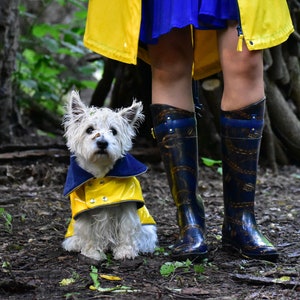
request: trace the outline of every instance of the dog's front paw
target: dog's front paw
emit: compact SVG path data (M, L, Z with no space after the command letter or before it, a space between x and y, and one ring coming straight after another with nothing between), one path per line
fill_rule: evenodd
M70 237L69 237L64 240L62 244L62 247L67 251L72 252L70 251L80 252L82 245L81 247L81 242L79 238L78 239L75 235Z
M133 247L128 245L124 246L125 245L121 245L113 249L113 253L114 259L119 260L129 259L133 259L138 256L138 250Z
M141 253L152 253L154 252L158 242L157 234L157 230L155 225L142 225L141 228L140 232L136 236L136 242L138 246L140 254Z

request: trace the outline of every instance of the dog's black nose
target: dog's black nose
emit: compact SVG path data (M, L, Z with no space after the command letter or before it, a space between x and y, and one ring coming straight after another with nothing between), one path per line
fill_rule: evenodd
M102 150L106 149L108 146L108 142L104 140L101 140L97 141L97 147Z

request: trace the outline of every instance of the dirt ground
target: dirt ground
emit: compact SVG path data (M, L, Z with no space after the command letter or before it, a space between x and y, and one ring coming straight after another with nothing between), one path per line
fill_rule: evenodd
M225 252L221 244L221 229L223 209L221 176L217 171L217 166L211 167L201 166L199 187L206 206L207 238L210 250L210 258L202 263L186 262L180 264L170 259L170 246L174 243L178 232L173 202L170 196L165 175L161 163L142 158L149 168L147 173L139 176L147 205L158 224L159 247L153 256L141 256L134 260L118 262L110 259L100 265L96 266L98 275L111 275L119 277L118 282L112 277L105 278L99 277L100 289L92 290L91 266L74 253L67 253L61 247L70 215L69 200L62 195L68 160L66 156L56 155L42 157L34 156L21 159L3 160L0 167L0 187L1 191L0 204L0 299L79 299L83 300L92 299L300 299L300 267L299 263L300 251L300 168L295 166L280 167L277 176L269 170L261 167L258 175L256 215L262 230L278 247L281 259L276 263L244 259L237 254Z

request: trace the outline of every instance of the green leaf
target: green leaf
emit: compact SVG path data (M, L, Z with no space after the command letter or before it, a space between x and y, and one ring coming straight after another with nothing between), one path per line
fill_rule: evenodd
M198 265L194 265L194 271L197 273L202 273L206 270L205 269L204 265L200 264Z
M223 170L222 167L218 167L217 172L218 173L221 175L223 174Z
M29 26L30 30L24 30L19 39L19 46L16 56L16 70L13 75L13 79L15 83L18 104L24 107L29 107L33 101L37 101L48 109L55 113L59 113L60 106L63 105L63 96L73 87L81 89L90 88L94 89L97 83L90 80L95 71L103 69L100 61L91 63L81 64L75 63L82 59L90 51L84 47L82 39L84 31L84 22L87 12L86 8L88 0L48 0L41 3L41 10L46 8L50 2L54 2L61 6L70 5L75 7L68 24L57 24L39 23L39 17L35 14L28 13L26 5L19 5L20 15ZM72 62L72 70L69 71L69 62ZM81 74L80 79L77 74Z
M43 39L43 43L47 50L52 53L57 53L60 48L59 44L58 43L55 39L49 37L46 37Z
M218 165L222 163L222 161L220 160L215 160L203 157L201 157L202 160L204 164L205 165L210 167L211 166L218 164Z
M58 39L60 35L60 32L59 27L52 24L41 23L43 24L38 24L33 26L32 31L33 36L38 37L36 38L41 38L47 35L51 35L52 36L56 38L54 39Z
M66 48L70 50L75 54L75 53L79 54L83 54L84 53L84 49L81 47L76 46L68 42L62 41L61 44L66 47Z
M171 262L167 262L162 265L160 269L160 273L161 275L166 277L173 273L174 273L177 268L190 268L188 267L192 266L192 262L188 259L184 262L179 261Z
M81 10L83 11L78 11L74 13L74 16L77 18L75 19L82 20L86 20L87 16L87 11L85 10Z
M95 81L86 80L82 80L81 83L83 88L86 88L95 89L97 85L97 82Z
M160 269L160 274L165 277L168 277L170 274L174 273L175 269L176 269L174 264L170 262L167 262L163 264Z
M96 290L97 289L101 286L100 285L98 273L98 269L94 266L91 266L91 269L90 276L93 282L93 286Z
M12 233L12 219L13 219L12 215L7 212L4 208L0 208L0 216L2 216L2 217L5 221L5 227L7 232Z
M188 258L185 262L185 264L187 267L192 266L193 262L192 264L192 260L191 262Z
M20 84L25 88L32 89L37 89L37 82L34 80L28 79L24 79L26 80L20 80Z
M23 52L23 56L29 64L34 64L38 61L39 57L39 55L34 51L30 49L25 49Z
M66 2L66 0L55 0L56 2L62 6L65 6Z
M69 0L69 2L80 8L85 8L84 4L88 1L86 0Z

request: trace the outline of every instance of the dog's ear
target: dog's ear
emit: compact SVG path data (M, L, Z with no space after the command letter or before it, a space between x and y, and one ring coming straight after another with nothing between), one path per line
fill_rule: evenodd
M76 91L72 91L69 99L68 106L67 110L70 117L71 115L75 122L76 121L80 121L82 117L86 110L86 108L85 104L81 101L79 93Z
M142 112L143 108L143 106L142 102L138 102L135 100L133 100L133 102L131 106L130 107L122 108L119 112L123 118L124 118L129 122L132 127L136 128L144 120L144 116Z
M65 108L66 112L63 118L63 122L62 124L67 132L70 127L70 126L75 124L81 121L84 115L86 110L86 106L84 104L81 100L78 92L76 91L72 91L69 95L68 101Z

